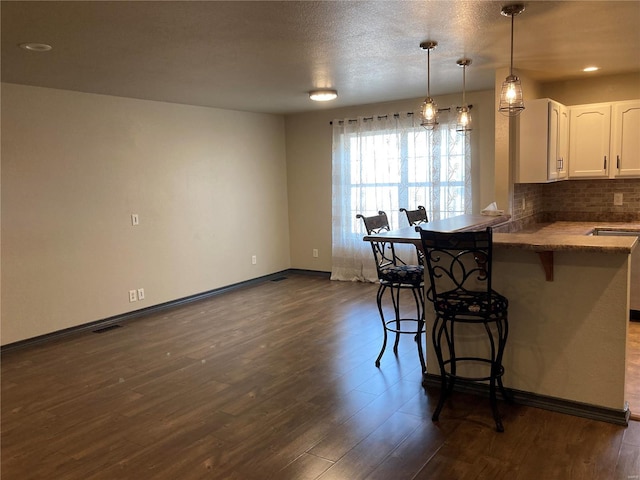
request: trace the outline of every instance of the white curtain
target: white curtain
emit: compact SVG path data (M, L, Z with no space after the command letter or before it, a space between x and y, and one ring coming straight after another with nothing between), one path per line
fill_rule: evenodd
M429 132L419 125L419 116L408 113L401 113L333 121L332 214L332 279L343 280L378 281L370 244L361 240L366 233L361 220L356 218L357 213L367 216L377 214L379 210L385 211L392 229L408 225L406 218L399 208L416 209L419 204L425 206L430 221L471 212L471 175L469 138L455 132L455 115L441 115L439 127ZM413 247L406 245L401 254L410 257L416 253Z

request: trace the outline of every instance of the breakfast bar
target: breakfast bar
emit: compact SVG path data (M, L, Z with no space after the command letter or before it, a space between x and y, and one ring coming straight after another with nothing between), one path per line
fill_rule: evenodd
M509 299L510 331L503 362L505 368L504 383L518 401L625 425L630 414L625 400L625 378L626 344L629 316L629 294L631 255L638 242L635 236L595 236L590 234L597 228L640 229L640 225L560 222L555 225L538 226L514 233L499 233L509 217L470 216L431 222L421 226L425 229L440 231L480 230L488 226L497 227L494 232L493 287ZM420 245L420 234L411 226L378 235L394 242ZM427 379L438 375L436 360L429 342L427 348ZM433 323L432 310L426 305L426 330L428 343ZM469 348L480 348L469 336Z

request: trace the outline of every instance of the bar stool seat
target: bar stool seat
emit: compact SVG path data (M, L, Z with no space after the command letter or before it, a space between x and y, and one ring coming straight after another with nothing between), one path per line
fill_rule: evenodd
M420 232L426 267L429 276L430 288L427 296L433 305L435 320L432 332L433 344L441 375L441 391L439 401L432 417L433 422L438 420L446 399L452 392L457 380L489 383L490 404L497 431L502 433L504 429L497 407L496 385L505 399L509 399L502 383L504 372L502 361L508 334L508 299L491 288L492 269L492 233L491 228L478 232L445 233L416 229ZM488 356L470 355L460 355L456 342L457 324L475 324L484 327L478 330L485 333L489 346ZM462 367L473 365L477 374L461 374Z
M419 286L423 282L424 274L424 268L420 265L396 265L392 266L381 267L379 276L380 280L386 281L392 283L405 283Z
M469 292L463 294L453 292L438 296L433 303L436 314L445 316L476 315L481 322L495 314L503 314L507 311L508 305L508 300L503 296L495 292L491 292L489 299L485 293ZM472 321L470 318L466 321Z

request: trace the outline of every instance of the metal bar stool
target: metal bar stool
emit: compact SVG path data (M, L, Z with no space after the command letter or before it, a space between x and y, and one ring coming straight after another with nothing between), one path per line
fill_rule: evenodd
M426 365L422 345L422 333L424 329L424 302L423 298L424 266L405 264L396 254L393 243L386 241L370 241L374 255L379 282L379 288L377 294L377 304L383 328L384 335L382 348L375 362L376 367L380 367L380 361L386 348L388 332L395 333L394 353L397 355L400 334L412 334L417 344L419 358L423 375L426 371ZM368 235L390 230L387 216L384 211L379 211L377 215L366 217L359 214L355 217L362 219ZM400 310L400 294L402 290L411 292L415 302L416 312L415 318L402 318ZM389 320L385 319L382 302L386 291L389 291L394 311L394 318ZM407 326L412 324L413 328Z
M433 303L435 318L432 334L434 349L441 373L441 391L438 404L431 420L437 421L447 397L452 393L456 380L480 382L489 382L490 404L497 431L502 433L504 429L497 406L496 383L504 398L508 399L502 381L504 370L502 360L508 334L508 299L491 289L492 261L492 232L490 228L477 232L443 233L416 228L420 233L430 284L429 298ZM485 358L474 355L458 355L456 351L456 326L460 324L473 324L483 326L489 341L489 355ZM476 368L467 375L462 375L459 369L471 366Z

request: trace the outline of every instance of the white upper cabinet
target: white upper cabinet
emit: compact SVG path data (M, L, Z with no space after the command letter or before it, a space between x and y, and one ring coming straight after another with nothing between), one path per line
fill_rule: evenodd
M569 177L607 178L609 174L610 156L610 144L611 104L590 104L570 107L570 151Z
M519 115L518 146L518 160L516 164L516 183L544 183L567 179L569 134L568 129L569 120L567 107L553 100L546 98L527 101L525 110Z
M574 106L570 107L570 130L569 143L570 147L569 178L614 178L628 176L640 177L640 100Z
M632 100L634 101L619 102L613 103L612 118L612 133L611 137L612 145L612 160L616 160L611 168L615 169L614 176L640 176L640 100Z

